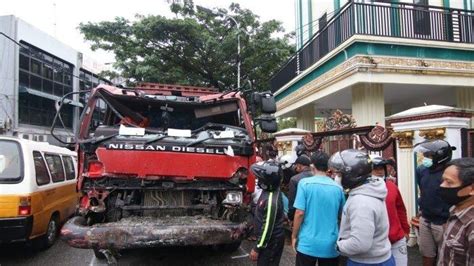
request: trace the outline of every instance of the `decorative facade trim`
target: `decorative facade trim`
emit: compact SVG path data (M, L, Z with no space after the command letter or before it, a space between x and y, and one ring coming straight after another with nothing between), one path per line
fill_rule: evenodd
M386 123L390 124L415 121L431 119L442 118L446 117L453 118L451 117L464 118L470 118L474 115L473 114L469 112L465 112L449 111L451 112L446 112L427 114L413 116L397 118L388 119Z
M419 135L420 137L424 137L426 140L443 139L445 138L446 129L444 128L434 128L432 129L424 129L419 131Z
M278 151L280 151L284 153L288 151L292 151L292 141L278 141L277 143L277 147Z
M388 56L353 56L329 71L310 81L290 94L277 101L277 110L285 109L307 97L317 92L322 90L336 82L359 72L413 74L427 76L433 75L454 76L472 76L474 73L474 62L451 61L427 59L394 57Z
M377 125L366 135L361 135L360 137L360 141L365 148L369 150L383 150L387 148L392 142L393 144L392 130L388 128L385 128L379 125Z
M323 140L323 137L312 137L314 136L310 133L309 133L302 138L303 144L306 150L310 151L314 151L319 150Z
M348 128L355 128L356 126L356 122L352 115L346 114L344 114L341 110L337 109L329 118L326 119L324 127L325 131L330 131L343 129Z
M414 131L412 130L409 131L395 132L392 134L392 137L396 138L399 142L399 147L402 148L411 148L413 147Z

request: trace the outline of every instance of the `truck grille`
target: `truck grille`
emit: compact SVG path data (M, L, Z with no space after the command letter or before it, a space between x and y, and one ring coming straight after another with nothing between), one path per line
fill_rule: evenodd
M152 191L146 191L144 195L144 206L168 206L173 207L188 206L192 204L193 195L192 191L156 191L150 190Z
M199 204L199 199L195 197L194 191L155 191L151 190L149 191L145 191L144 196L143 205L145 208L150 207L150 208L157 207L157 209L150 210L146 210L142 213L146 216L164 217L173 216L184 216L202 214L202 210L205 208L195 208L198 206L202 206L202 204Z

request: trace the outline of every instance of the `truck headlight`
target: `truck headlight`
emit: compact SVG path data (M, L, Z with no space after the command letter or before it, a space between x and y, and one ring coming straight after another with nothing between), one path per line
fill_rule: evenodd
M226 197L223 201L222 203L224 204L235 205L241 205L243 196L241 191L229 191L228 193L227 191Z

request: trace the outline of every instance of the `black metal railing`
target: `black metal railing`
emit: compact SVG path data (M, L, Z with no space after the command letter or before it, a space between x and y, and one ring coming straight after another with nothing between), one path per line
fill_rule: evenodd
M352 36L357 34L364 35L391 37L425 40L465 43L474 43L474 11L403 3L362 3L349 1L309 40L296 53L270 80L272 91L276 91L337 47Z

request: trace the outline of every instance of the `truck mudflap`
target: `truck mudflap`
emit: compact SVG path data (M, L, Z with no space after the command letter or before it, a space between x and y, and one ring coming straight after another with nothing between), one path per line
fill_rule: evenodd
M116 250L138 248L154 247L177 246L196 246L225 244L234 243L241 240L247 236L249 230L249 226L247 222L237 223L221 220L215 220L201 216L169 217L165 218L143 217L132 217L124 218L118 222L102 223L86 226L86 220L82 217L78 216L69 220L63 227L61 231L61 238L73 247L88 249L114 249Z

